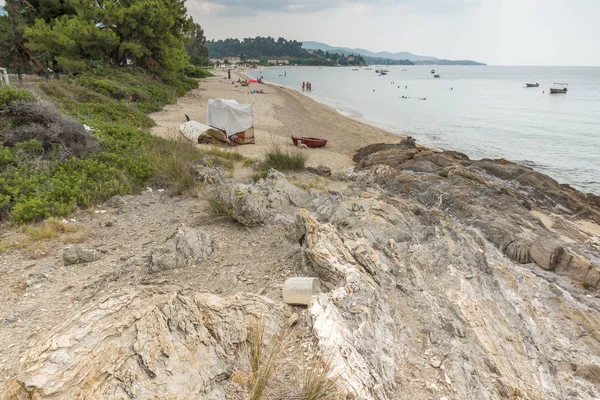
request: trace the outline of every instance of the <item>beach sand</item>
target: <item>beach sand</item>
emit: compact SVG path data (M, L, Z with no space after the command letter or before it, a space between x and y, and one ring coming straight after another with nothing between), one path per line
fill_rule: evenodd
M355 166L351 156L360 148L373 143L397 143L402 137L344 116L330 107L321 104L298 92L277 86L265 84L252 84L248 87L236 87L222 72L221 75L201 80L199 88L191 91L181 98L174 104L166 106L163 110L150 115L157 124L151 130L152 134L171 139L182 137L179 133L179 125L185 121L185 113L192 119L202 123L206 123L206 107L208 99L215 98L234 99L240 103L253 104L256 144L239 146L234 149L246 157L261 158L266 150L277 144L292 149L291 135L317 137L328 139L328 143L324 148L303 150L308 154L308 166L325 165L336 171ZM248 94L253 90L263 89L267 94ZM237 81L238 75L232 73L232 80Z

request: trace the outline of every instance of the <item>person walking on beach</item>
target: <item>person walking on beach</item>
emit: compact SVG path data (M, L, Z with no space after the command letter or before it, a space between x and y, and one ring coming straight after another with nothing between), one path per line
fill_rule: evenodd
M305 82L303 82L302 85L302 91L306 90L305 89Z

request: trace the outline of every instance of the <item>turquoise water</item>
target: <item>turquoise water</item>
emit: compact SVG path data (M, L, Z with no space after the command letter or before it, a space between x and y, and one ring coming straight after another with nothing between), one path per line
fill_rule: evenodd
M437 148L461 151L473 158L503 158L528 165L578 189L600 195L600 67L505 67L483 66L391 66L387 76L378 76L374 70L344 68L290 67L247 71L248 75L255 77L262 75L267 82L299 90L303 81L311 81L314 90L306 95L334 108L343 114L399 134L409 134L423 144ZM555 81L569 83L568 94L549 94L549 89ZM540 84L540 88L524 88L526 82ZM435 80L429 71L433 68L442 76Z

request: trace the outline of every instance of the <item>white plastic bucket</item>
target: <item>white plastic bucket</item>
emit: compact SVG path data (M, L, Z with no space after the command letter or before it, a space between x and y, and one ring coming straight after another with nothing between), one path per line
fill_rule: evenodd
M321 285L318 278L310 277L294 277L286 280L283 286L283 299L287 304L298 305L309 305L311 300L312 296L321 293Z

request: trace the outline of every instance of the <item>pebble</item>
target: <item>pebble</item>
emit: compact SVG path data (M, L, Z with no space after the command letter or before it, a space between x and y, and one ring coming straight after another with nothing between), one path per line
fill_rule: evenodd
M17 321L17 317L13 314L10 314L3 319L9 323L13 323Z

